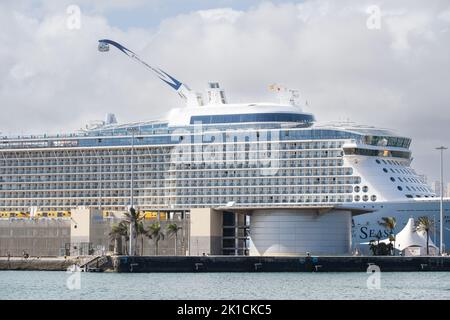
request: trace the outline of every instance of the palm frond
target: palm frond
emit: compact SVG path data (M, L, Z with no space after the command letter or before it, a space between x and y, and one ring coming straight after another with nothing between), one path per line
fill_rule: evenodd
M377 222L382 226L389 230L391 233L395 228L396 224L396 220L395 217L382 217L381 219L382 221Z
M163 234L162 229L160 223L154 223L150 225L147 230L147 233L149 237L155 239L159 239L164 237L164 232Z
M434 227L434 221L433 221L426 216L422 216L417 219L416 228L417 231L422 232L431 233Z
M168 236L170 237L175 235L175 237L182 228L183 227L179 226L175 223L171 223L166 226L167 233L167 237Z

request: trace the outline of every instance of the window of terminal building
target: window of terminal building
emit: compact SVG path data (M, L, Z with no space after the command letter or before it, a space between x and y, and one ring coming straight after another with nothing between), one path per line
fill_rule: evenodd
M224 212L223 215L223 224L224 228L226 226L231 227L229 226L234 226L235 221L234 220L234 213L230 212Z

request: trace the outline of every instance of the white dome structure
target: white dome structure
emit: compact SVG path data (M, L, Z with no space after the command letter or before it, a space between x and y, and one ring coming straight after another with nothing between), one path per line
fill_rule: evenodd
M427 242L426 236L425 232L417 231L413 218L410 218L407 223L403 230L399 232L396 236L396 249L403 250L409 247L421 247L426 248ZM430 238L427 246L437 248L434 244Z
M395 236L395 249L403 251L405 255L426 255L427 240L425 232L418 231L413 218L410 218L407 223L405 227ZM437 247L429 237L428 243L429 251L430 255L436 255ZM387 244L390 242L389 238L379 241Z

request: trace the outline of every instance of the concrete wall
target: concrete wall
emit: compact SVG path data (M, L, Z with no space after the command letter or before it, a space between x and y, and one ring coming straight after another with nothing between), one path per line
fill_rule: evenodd
M70 236L72 244L73 243L89 242L90 228L90 214L92 209L82 208L77 208L71 213L72 217L71 222L71 231Z
M191 209L190 214L190 242L189 255L193 256L204 255L218 255L222 254L222 221L223 223L222 212L207 208L200 208L196 209Z
M71 211L71 227L70 231L71 255L98 254L106 253L110 248L109 232L115 219L104 219L101 211L96 208L91 208L79 207ZM89 246L85 247L86 243Z
M316 210L288 210L278 209L276 210L256 210L252 212L250 226L250 255L256 256L305 255L307 251L313 254L349 254L351 250L351 212L338 210L326 211L320 212Z
M60 219L42 218L38 220L30 219L13 219L0 219L0 256L7 256L8 252L12 256L22 256L24 251L31 256L53 256L64 255L66 243L70 242L70 219Z

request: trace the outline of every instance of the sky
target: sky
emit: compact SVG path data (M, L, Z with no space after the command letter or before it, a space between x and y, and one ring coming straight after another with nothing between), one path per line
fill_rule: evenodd
M1 0L0 5L0 77L0 135L70 132L85 126L90 120L103 119L107 112L115 113L120 122L156 119L183 103L176 94L140 65L128 59L120 52L111 50L108 54L97 52L97 39L109 38L120 42L151 64L162 68L197 91L204 91L208 81L218 81L225 89L230 102L277 101L267 87L274 82L300 91L302 99L309 102L304 111L313 112L319 122L346 120L392 129L400 135L412 138L413 167L432 181L439 179L439 155L435 147L450 144L450 2L446 0L369 0L321 0L315 1L195 0L77 0ZM446 181L450 181L450 149L446 157ZM80 10L79 18L71 5L76 5Z

